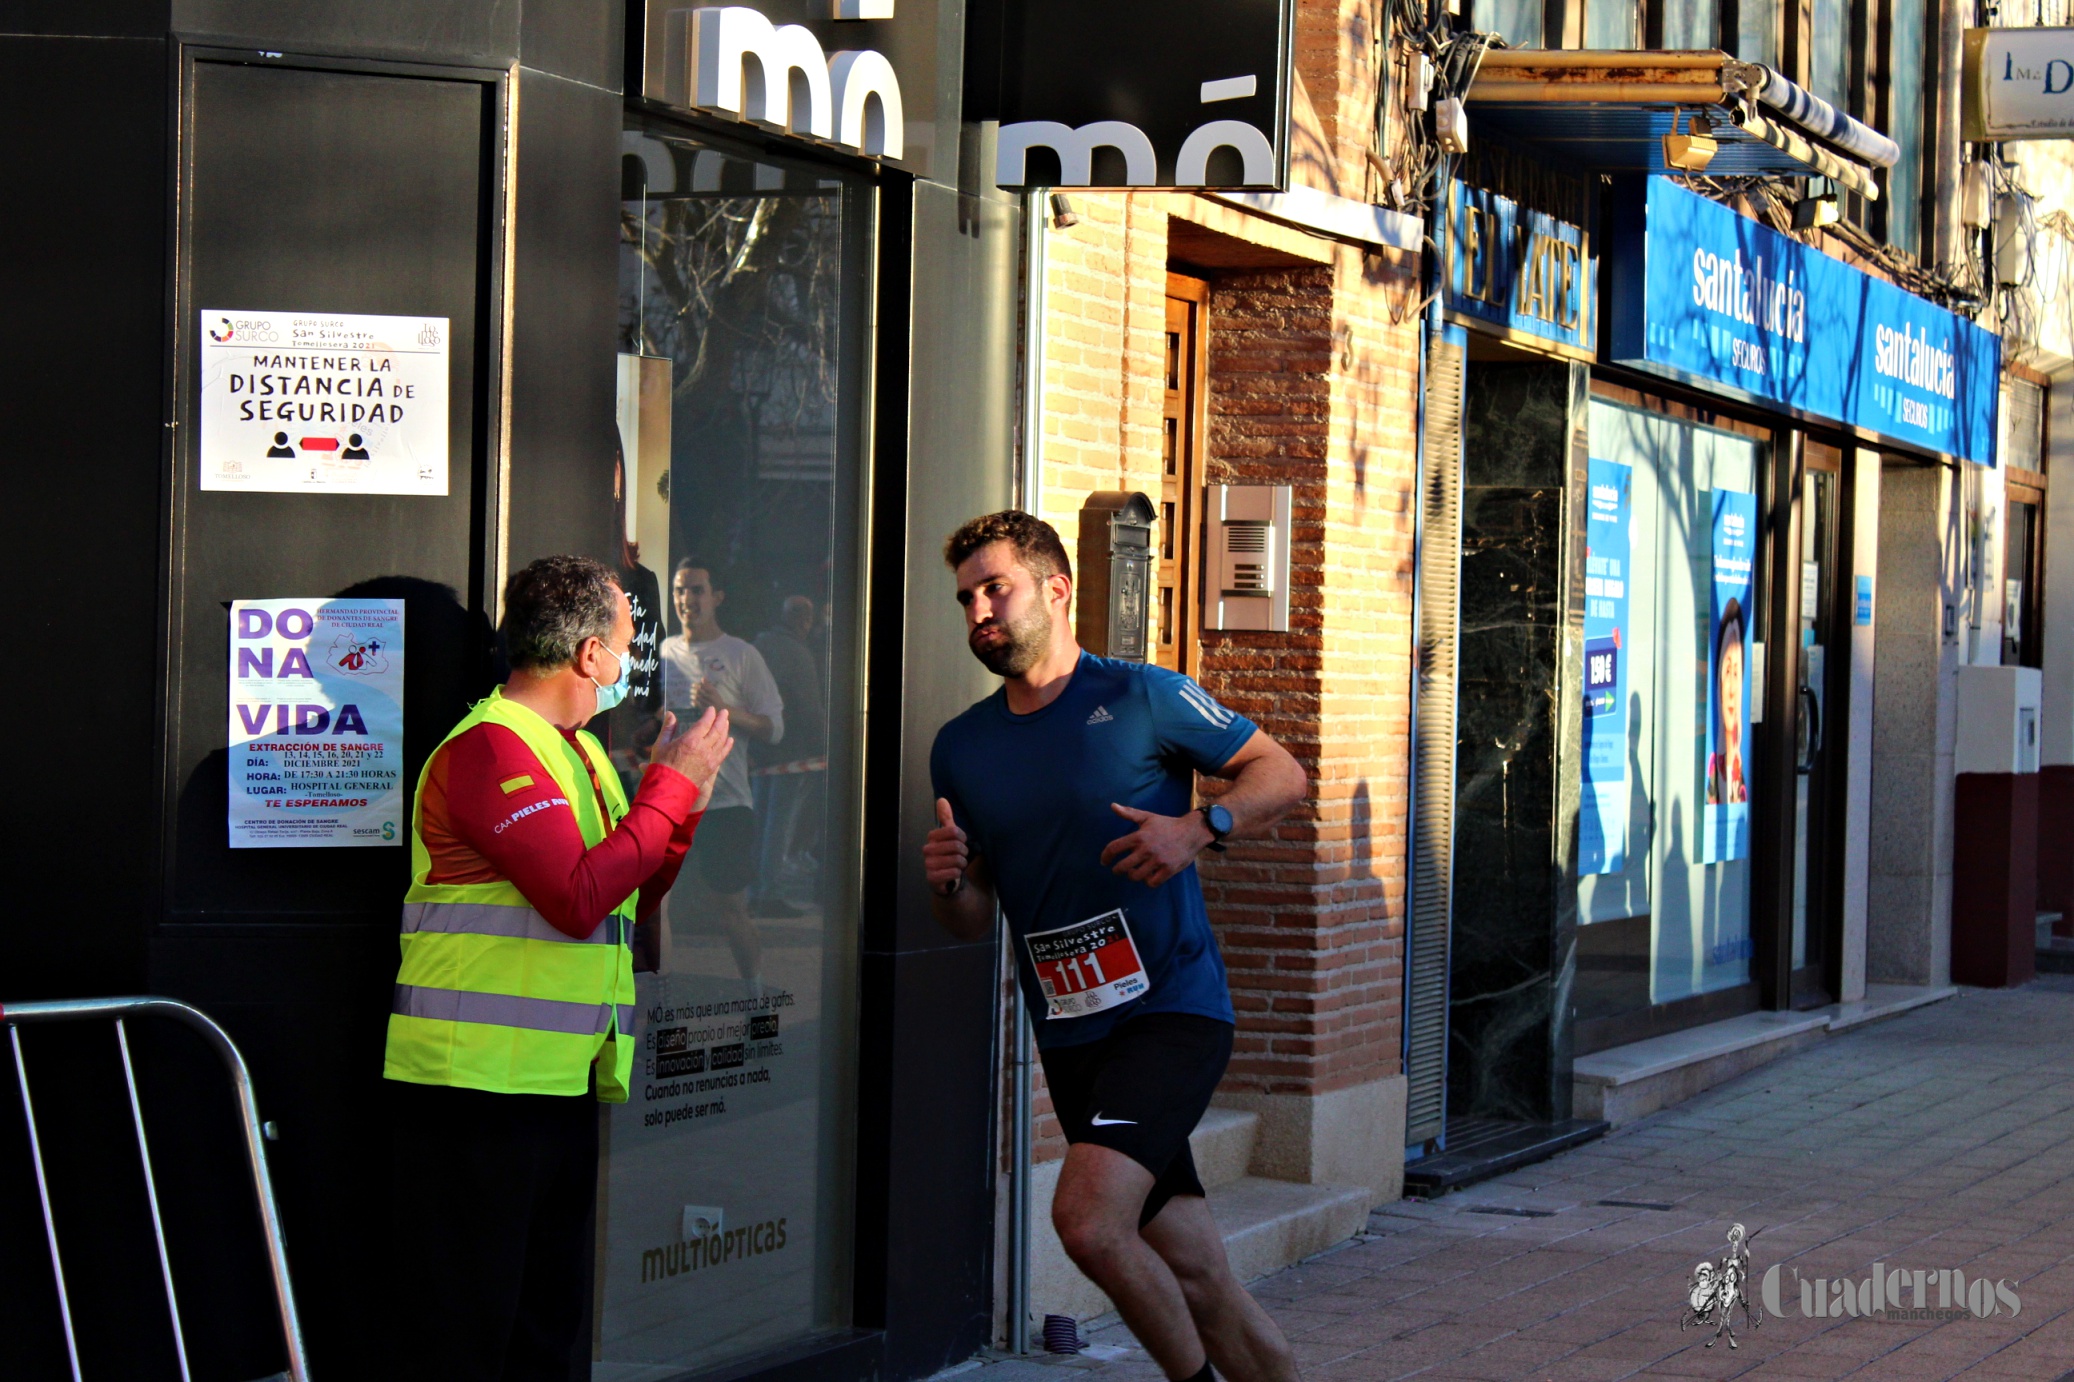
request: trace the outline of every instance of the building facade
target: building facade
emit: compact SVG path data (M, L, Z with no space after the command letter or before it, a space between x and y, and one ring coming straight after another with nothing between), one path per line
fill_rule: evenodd
M72 641L60 606L89 609L116 644L67 709L106 728L93 781L59 773L62 735L27 749L58 800L12 818L41 869L20 915L76 910L58 899L89 883L80 925L8 924L0 949L5 998L162 992L220 1018L253 1064L314 1371L374 1377L399 1304L383 1289L389 1157L380 1074L408 855L397 827L419 767L464 709L502 676L492 633L505 574L546 553L583 552L617 566L644 615L634 707L600 728L631 772L656 713L686 700L708 650L689 642L692 597L772 675L786 728L743 750L738 796L761 817L731 870L687 876L644 949L633 1098L604 1110L594 1336L598 1376L661 1377L726 1368L766 1375L922 1376L969 1355L989 1338L996 945L956 945L930 921L917 866L935 726L982 692L936 552L943 531L1013 497L1018 204L982 181L959 118L961 5L873 7L871 21L803 5L686 13L618 4L408 4L72 6L61 21L5 25L8 294L22 311L95 320L92 352L16 355L4 404L24 449L70 459L20 472L8 534L55 641ZM131 1141L94 1131L124 1108L107 1030L24 1035L82 1364L89 1375L173 1376L171 1325L156 1289L155 1259ZM189 1349L199 1375L263 1376L283 1366L234 1120L209 1053L142 1022L132 1033ZM0 1322L0 1373L61 1375L66 1346L20 1118L8 1114L0 1255L22 1267ZM302 674L330 644L232 647L279 611L281 636L309 634L310 615L389 620L378 662L403 689L372 719ZM686 43L791 65L800 102L701 77ZM127 208L68 234L58 202L83 156L128 188ZM362 834L305 770L349 732L371 814ZM90 512L101 560L68 561L59 534Z

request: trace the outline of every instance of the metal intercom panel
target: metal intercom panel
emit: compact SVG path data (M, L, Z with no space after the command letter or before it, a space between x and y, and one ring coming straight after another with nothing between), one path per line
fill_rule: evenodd
M1290 535L1293 491L1289 485L1213 485L1208 487L1209 579L1205 594L1204 627L1231 630L1285 631L1289 629Z

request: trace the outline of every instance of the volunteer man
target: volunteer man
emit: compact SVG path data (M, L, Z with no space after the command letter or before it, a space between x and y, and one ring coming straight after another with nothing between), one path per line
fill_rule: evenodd
M718 771L732 748L726 711L708 711L679 736L668 718L630 804L601 744L580 727L624 698L636 632L628 598L607 566L581 557L538 560L509 579L501 628L512 675L456 725L422 770L412 822L412 882L403 908L401 950L384 1067L391 1102L393 1245L386 1291L400 1322L392 1378L572 1382L589 1379L599 1102L624 1102L631 1074L634 986L627 935L637 914L652 910L673 882Z
M1283 1334L1232 1275L1187 1144L1230 1059L1235 1015L1193 861L1229 837L1265 833L1305 796L1307 777L1288 751L1182 674L1084 653L1072 633L1073 588L1068 557L1052 527L1011 510L967 522L945 544L972 651L1005 685L939 730L931 757L938 826L929 833L923 857L938 922L963 939L988 935L997 897L1009 923L1052 1100L1070 1145L1054 1196L1053 1219L1068 1255L1105 1293L1169 1379L1209 1382L1212 1363L1237 1382L1289 1382L1297 1371ZM1194 773L1229 779L1231 786L1203 808L1192 807Z

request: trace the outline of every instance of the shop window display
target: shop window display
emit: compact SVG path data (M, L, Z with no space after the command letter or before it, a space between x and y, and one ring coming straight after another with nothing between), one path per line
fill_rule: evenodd
M1627 484L1625 549L1597 580L1604 618L1619 622L1601 636L1617 653L1621 676L1607 683L1626 703L1594 718L1588 733L1617 733L1626 745L1595 744L1591 764L1593 838L1604 841L1580 878L1580 919L1588 924L1649 917L1648 1003L1663 1004L1747 982L1750 976L1750 732L1763 710L1752 700L1761 666L1755 651L1758 445L1745 436L1595 399L1589 418L1595 485Z
M735 739L678 885L637 943L637 1062L632 1100L609 1111L600 1188L598 1380L673 1376L848 1324L858 913L859 678L856 674L870 186L831 171L643 127L627 130L624 146L619 365L625 572L655 603L654 679L612 726L614 751L632 772L668 713L684 723L711 706L729 710Z

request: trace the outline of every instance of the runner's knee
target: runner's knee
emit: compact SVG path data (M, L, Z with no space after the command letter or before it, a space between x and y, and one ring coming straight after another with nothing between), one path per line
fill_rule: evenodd
M1052 1216L1054 1227L1069 1258L1085 1271L1113 1259L1124 1249L1126 1235L1135 1235L1134 1224L1118 1222L1091 1203L1054 1200Z

